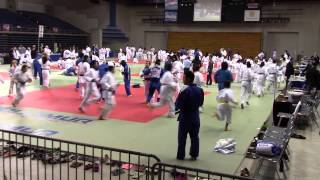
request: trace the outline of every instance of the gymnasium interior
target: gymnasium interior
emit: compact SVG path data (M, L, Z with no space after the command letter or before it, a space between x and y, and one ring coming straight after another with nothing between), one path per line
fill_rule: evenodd
M318 152L320 148L319 118L320 88L320 69L319 65L320 39L320 0L314 0L0 0L0 180L63 180L152 179L205 180L265 180L278 179L301 180L318 180L320 176L320 157ZM244 106L239 104L232 105L232 122L229 130L225 131L226 122L217 120L215 113L219 104L216 97L221 93L216 82L202 86L204 101L200 113L199 148L199 157L188 159L191 144L189 134L186 143L186 158L182 160L177 158L179 119L179 111L175 112L173 119L167 116L169 109L168 104L158 108L152 108L145 101L146 95L145 80L142 74L146 62L151 62L151 68L156 60L161 59L161 67L165 68L168 60L175 53L184 65L185 58L197 59L208 56L217 58L223 57L228 62L233 79L231 89L237 102L242 100L243 84L236 66L243 59L259 66L261 60L271 64L276 62L283 72L269 90L269 76L273 77L273 73L267 73L264 93L261 97L254 91L248 95L250 99ZM114 68L113 76L118 83L113 96L117 100L103 122L98 118L107 100L104 98L87 106L83 112L79 107L83 100L79 95L79 77L76 62L80 57L80 53L92 60L95 53L102 63ZM19 87L14 79L15 75L9 73L14 60L18 63L17 67L26 66L32 78L23 84L22 100L19 104L15 104ZM128 95L120 53L124 54L126 63L130 70L129 76L132 95ZM209 74L203 63L200 69L205 81L210 77L217 81L214 76L221 66L213 64L213 75ZM40 63L40 78L35 74L36 70L35 62L42 61L45 55L50 63L49 71ZM43 87L43 70L48 71L50 82L47 87ZM293 73L287 76L287 64L283 65L287 58L293 65ZM21 63L27 56L27 51L34 51L38 56ZM10 94L11 83L16 83L17 90ZM152 97L151 103L161 97L159 92ZM65 67L68 60L75 62L72 67ZM174 100L183 92L177 90ZM178 81L182 87L184 82L182 77ZM15 51L22 55L16 58ZM222 57L225 50L229 55ZM161 58L159 52L165 52ZM231 149L225 144L232 145Z

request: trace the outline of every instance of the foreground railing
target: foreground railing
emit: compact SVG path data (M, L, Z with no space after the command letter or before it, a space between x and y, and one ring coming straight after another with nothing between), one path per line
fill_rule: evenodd
M205 179L216 179L251 180L248 178L225 174L207 171L199 169L185 167L160 163L160 159L154 155L119 149L99 146L39 136L4 130L0 130L0 180L85 180L128 179L156 179L160 180L169 179L175 179L184 180L192 178L196 180Z
M153 165L152 170L152 174L154 174L154 178L160 180L172 179L183 180L191 179L198 180L255 180L250 178L237 176L226 174L204 170L193 168L189 168L181 166L162 163L157 163Z
M0 130L0 154L1 158L0 165L0 179L15 180L21 179L22 180L71 180L93 180L97 179L101 180L108 179L138 178L145 179L151 179L150 171L153 164L160 162L159 158L151 154L147 154L131 151L113 148L92 145L38 136L13 132L5 130Z

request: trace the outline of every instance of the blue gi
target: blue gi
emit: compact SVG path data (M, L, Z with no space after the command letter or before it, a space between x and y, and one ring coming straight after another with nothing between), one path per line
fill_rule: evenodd
M39 60L41 57L42 56L38 55L37 56L33 61L33 72L34 78L38 78L37 77L39 74L40 81L40 85L42 85L42 80L43 82L42 77L42 72L41 63L40 65Z
M145 94L146 102L148 101L149 92L150 82L151 69L149 67L145 67L142 72L142 76L140 77L143 77L144 81L145 90Z
M125 63L124 70L122 73L124 77L124 81L125 89L127 96L130 96L131 94L130 86L131 76L131 72L130 67L126 64Z
M107 73L108 69L108 64L104 63L100 65L98 70L99 72L99 77L101 78Z
M214 77L216 83L218 83L218 89L220 90L224 89L224 82L228 81L231 82L233 81L232 73L228 70L223 70L221 69L217 71Z
M148 96L147 101L147 103L151 103L150 102L153 96L155 91L157 90L158 94L160 94L160 88L161 86L160 79L164 73L162 68L160 66L156 65L150 69L150 83ZM159 97L158 100L159 102Z
M191 141L191 145L189 155L194 158L197 158L199 154L199 135L198 137L200 127L200 123L199 108L203 105L204 99L204 94L203 90L196 85L192 84L187 87L187 88L180 92L176 101L175 104L176 111L180 111L178 118L179 123L178 136L178 146L177 159L183 160L185 156L185 150L187 135L189 134Z

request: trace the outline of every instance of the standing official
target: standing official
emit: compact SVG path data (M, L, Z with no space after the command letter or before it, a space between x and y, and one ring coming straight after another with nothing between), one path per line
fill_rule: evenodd
M178 134L178 146L177 159L182 160L185 158L185 150L187 135L189 134L191 140L191 144L190 151L191 160L196 160L199 155L199 136L200 122L199 109L203 104L204 98L204 94L203 90L193 83L194 79L194 74L190 71L186 71L184 75L184 80L183 78L184 83L187 87L182 91L179 94L175 104L176 105L176 109L179 113L178 119L179 123Z

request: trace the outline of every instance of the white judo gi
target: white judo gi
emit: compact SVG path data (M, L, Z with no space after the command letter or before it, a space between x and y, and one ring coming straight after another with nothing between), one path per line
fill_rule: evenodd
M102 95L105 100L105 103L100 116L102 118L109 114L109 113L116 104L115 93L117 86L118 83L117 82L114 76L114 74L108 71L102 78L100 81L101 87L103 91L101 92L103 93Z
M90 66L88 62L80 62L78 65L78 80L80 92L80 97L83 98L85 94L86 85L86 81L84 76L90 68Z
M194 72L194 81L193 83L199 87L202 88L202 87L205 83L203 75L198 71L196 72ZM201 112L202 114L203 110L203 106L202 106L200 107L199 108L199 112Z
M84 98L81 103L80 106L81 110L82 109L86 106L93 102L95 102L99 100L101 96L97 86L97 82L99 81L99 76L98 71L92 68L91 68L84 74L84 78L86 81L86 89Z
M256 71L256 93L258 97L259 95L259 97L264 95L265 82L267 74L267 71L265 67L259 67Z
M16 85L15 81L14 76L18 71L19 73L19 69L18 66L14 67L13 65L11 68L10 66L9 72L10 82L9 91L9 95L10 97L13 93L14 84L15 85Z
M268 76L267 78L269 82L267 90L268 89L270 89L270 92L273 93L274 93L274 92L276 88L277 74L278 74L277 69L277 67L275 63L270 63L272 64L269 64L267 68Z
M174 117L175 113L175 111L174 96L177 84L174 80L173 74L169 71L166 71L160 80L161 85L160 94L160 101L156 103L151 104L151 107L160 107L168 103L169 107L169 110L168 117Z
M50 66L50 61L48 60L45 64L41 64L42 71L43 85L45 87L49 87L49 82Z
M32 77L27 70L27 72L23 73L21 70L14 75L14 81L16 84L16 96L12 104L14 107L18 105L23 98L25 94L26 84L27 82L31 82L32 81Z
M241 104L247 103L248 102L252 92L252 81L254 77L254 73L252 69L250 68L246 68L242 70L240 74L241 84L241 89L240 98Z
M217 107L217 111L218 119L222 121L226 120L227 125L228 124L231 124L232 116L232 108L230 104L231 103L237 104L234 98L233 92L230 88L226 88L219 91L217 96L216 99L218 103Z

